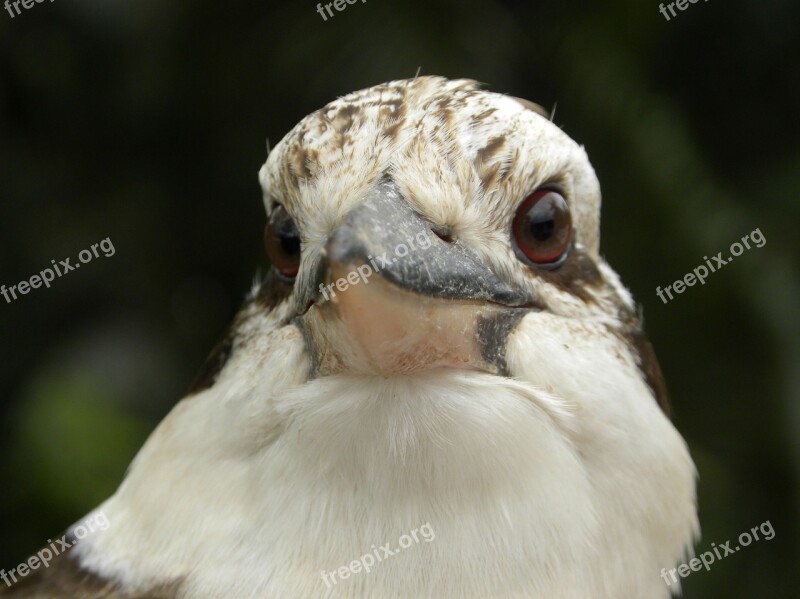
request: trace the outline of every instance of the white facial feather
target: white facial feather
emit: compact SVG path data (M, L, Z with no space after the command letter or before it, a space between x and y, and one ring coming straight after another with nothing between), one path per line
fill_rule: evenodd
M505 350L510 377L448 367L385 376L347 373L313 378L307 342L291 317L292 296L280 299L268 311L257 296L238 318L229 359L211 387L179 403L142 448L119 491L101 507L111 524L76 547L82 565L138 592L172 580L181 582L181 598L498 598L633 599L669 597L670 591L659 574L687 553L697 529L693 465L683 440L658 406L633 336L638 325L631 296L599 256L599 185L584 151L551 122L512 98L479 90L472 82L427 77L387 84L345 96L303 120L272 152L260 175L268 211L281 202L297 222L304 243L299 286L333 230L383 176L389 175L415 209L434 224L449 228L494 270L540 297L548 309L528 313L509 336ZM576 263L559 273L541 273L518 261L510 245L508 226L521 199L544 183L560 184L571 207L576 236ZM435 531L435 541L418 543L363 572L328 587L320 572L332 571L426 523ZM333 332L333 343L347 344L346 335Z

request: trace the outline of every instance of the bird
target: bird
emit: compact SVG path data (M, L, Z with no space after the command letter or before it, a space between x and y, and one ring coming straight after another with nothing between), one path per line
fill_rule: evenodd
M192 387L146 440L116 492L88 515L104 514L109 526L84 537L50 564L0 592L10 597L155 599L342 598L363 599L478 598L653 599L680 593L679 583L659 575L688 555L698 534L696 471L687 445L670 418L664 378L643 326L640 308L600 252L600 184L586 152L534 102L490 90L472 79L419 76L374 86L342 96L302 119L269 153L259 173L266 213L265 244L270 270L258 280Z

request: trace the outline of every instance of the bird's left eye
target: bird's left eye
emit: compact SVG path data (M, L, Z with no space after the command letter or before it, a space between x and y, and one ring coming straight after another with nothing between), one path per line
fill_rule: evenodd
M564 197L558 191L548 188L542 188L529 195L520 205L513 221L512 230L515 249L519 257L525 261L539 267L554 268L560 265L566 257L569 249L572 235L572 223L569 207Z
M265 230L265 243L267 255L277 271L287 279L294 279L299 271L301 252L300 234L295 223L283 206L277 206L271 215Z

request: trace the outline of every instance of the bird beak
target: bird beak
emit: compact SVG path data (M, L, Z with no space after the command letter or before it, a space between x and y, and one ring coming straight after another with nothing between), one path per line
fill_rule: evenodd
M326 249L329 264L333 267L343 265L350 267L368 264L378 268L381 276L399 288L421 295L445 299L478 300L512 306L525 304L529 300L489 269L473 251L463 244L443 241L431 230L431 225L420 216L404 198L392 181L382 181L367 197L364 202L350 212L343 222L330 236Z
M330 235L323 254L315 264L299 298L299 304L315 307L302 316L302 325L317 357L324 356L335 363L316 365L326 373L342 369L375 371L383 373L441 366L465 367L499 373L505 372L504 351L507 335L529 310L540 308L538 300L497 274L472 249L460 242L445 241L435 234L430 224L415 211L391 180L382 180ZM336 351L335 344L348 346L353 351Z

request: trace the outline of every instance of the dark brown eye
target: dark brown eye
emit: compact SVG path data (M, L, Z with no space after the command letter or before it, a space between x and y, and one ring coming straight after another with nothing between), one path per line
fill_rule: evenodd
M553 268L561 264L569 249L572 233L572 225L569 207L563 196L557 191L547 188L538 190L527 197L517 210L512 226L514 242L519 256L536 265Z
M278 272L286 278L293 279L297 275L299 268L301 253L300 235L295 223L283 207L279 205L273 210L265 230L265 244L267 254L271 262Z

